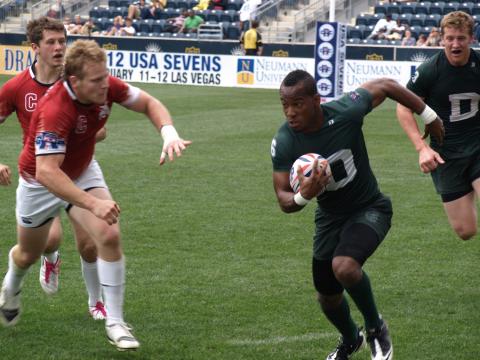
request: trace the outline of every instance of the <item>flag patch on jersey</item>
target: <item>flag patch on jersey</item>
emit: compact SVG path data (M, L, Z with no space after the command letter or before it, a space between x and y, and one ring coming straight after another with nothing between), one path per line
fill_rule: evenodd
M58 137L58 135L52 132L45 131L45 132L38 133L35 139L35 154L38 155L56 153L65 153L66 147L65 140Z
M353 102L354 100L354 102L359 100L361 96L358 92L354 91L352 91L349 93L349 97L350 97Z

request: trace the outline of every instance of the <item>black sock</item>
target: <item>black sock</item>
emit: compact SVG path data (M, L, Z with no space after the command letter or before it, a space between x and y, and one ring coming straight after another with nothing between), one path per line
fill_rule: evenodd
M369 278L365 272L363 273L362 279L356 284L346 289L346 290L355 303L359 310L362 314L364 318L365 322L365 326L367 330L379 327L382 323L379 315L377 310L373 294L371 287Z
M352 345L356 343L358 334L358 328L351 317L350 312L349 306L347 300L343 297L342 301L339 307L334 309L324 310L323 311L328 319L338 330L342 335L345 343Z

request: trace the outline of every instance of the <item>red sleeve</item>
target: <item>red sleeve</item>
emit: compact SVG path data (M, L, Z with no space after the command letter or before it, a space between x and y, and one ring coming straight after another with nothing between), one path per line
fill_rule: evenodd
M12 113L16 110L15 104L15 100L16 90L15 92L16 84L16 78L13 78L4 84L0 90L0 124Z
M54 105L55 101L43 101L43 106L39 107L34 116L34 121L32 121L32 126L34 123L34 128L29 129L35 133L35 154L38 155L65 153L69 135L75 126L75 121L69 113L67 109L61 109L57 106Z
M128 100L129 96L129 85L120 79L116 78L117 77L110 76L109 79L109 98L114 102L118 103L122 103Z

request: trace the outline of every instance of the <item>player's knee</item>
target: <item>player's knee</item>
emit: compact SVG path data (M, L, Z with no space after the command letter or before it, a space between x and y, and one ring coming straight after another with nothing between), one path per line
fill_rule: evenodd
M85 243L79 244L78 249L82 259L89 263L95 262L97 258L97 250L96 245L92 242L90 243Z
M471 227L462 225L456 225L458 226L454 226L454 230L459 238L462 240L469 240L476 235L477 231L477 227L475 226Z
M16 254L15 258L15 262L17 266L24 269L28 268L40 259L41 254L19 250Z
M332 268L335 276L340 283L344 286L349 286L357 282L361 279L362 273L361 267L359 263L352 258L341 256L343 257L335 257L332 262Z
M101 238L99 239L101 246L111 248L116 248L119 246L120 242L120 233L117 227L110 227L105 231L103 232Z

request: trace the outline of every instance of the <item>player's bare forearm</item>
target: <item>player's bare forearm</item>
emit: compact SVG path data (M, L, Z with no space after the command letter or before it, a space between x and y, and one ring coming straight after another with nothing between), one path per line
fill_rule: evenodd
M155 127L159 130L164 126L173 124L171 116L168 110L160 101L149 94L141 90L137 100L132 104L128 106L129 109L137 112L144 113L150 120Z
M372 106L375 107L382 103L387 97L407 107L419 115L425 108L425 104L421 98L394 80L389 78L380 78L368 82L360 86L370 92L372 96Z
M398 120L402 128L407 135L417 151L418 152L422 150L426 145L423 139L419 129L416 121L411 110L403 105L397 103L397 107L396 111Z
M106 139L107 135L107 132L106 127L102 127L102 129L101 129L96 133L95 138L95 142L97 143L102 141Z
M286 213L291 213L299 211L305 207L301 206L295 203L294 198L294 193L290 187L288 179L288 173L273 172L273 184L279 205L282 211Z

